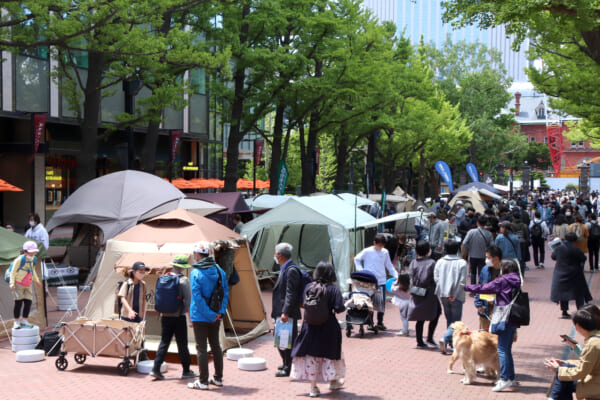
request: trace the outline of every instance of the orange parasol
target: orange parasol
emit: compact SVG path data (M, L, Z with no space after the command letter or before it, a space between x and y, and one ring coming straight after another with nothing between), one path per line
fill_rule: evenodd
M21 192L24 190L7 182L1 179L0 180L0 192L4 191L17 192Z

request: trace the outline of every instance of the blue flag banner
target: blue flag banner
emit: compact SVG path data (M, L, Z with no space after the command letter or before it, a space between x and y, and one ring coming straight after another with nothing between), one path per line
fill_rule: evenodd
M454 190L453 187L452 177L450 169L448 165L445 161L440 161L435 162L435 169L438 173L444 180L448 186L451 193Z
M469 175L473 182L479 182L478 176L478 172L476 167L473 163L469 163L466 165L466 169L468 174Z

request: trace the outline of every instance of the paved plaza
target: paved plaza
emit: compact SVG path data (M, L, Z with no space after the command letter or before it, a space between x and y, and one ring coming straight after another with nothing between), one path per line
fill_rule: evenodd
M343 390L331 394L322 383L321 388L323 398L345 398L369 400L386 399L543 399L553 374L542 366L545 357L565 357L566 349L559 339L560 334L575 334L570 320L561 319L559 306L549 301L550 288L554 263L550 260L548 248L546 270L527 270L524 290L529 292L531 303L531 325L518 330L518 339L513 348L517 376L520 386L498 393L491 393L492 379L479 377L474 385L465 386L459 382L462 377L462 366L455 365L456 374L445 373L450 357L433 350L419 350L415 348L414 323L411 321L411 337L395 336L402 325L397 308L388 303L385 321L388 331L377 334L367 333L364 338L344 336L343 347L347 368L346 383ZM188 381L178 379L182 369L178 363L169 364L166 381L153 382L151 377L133 371L126 377L118 375L115 367L118 361L113 358L91 358L83 365L75 364L70 353L67 371L58 371L54 364L56 358L52 357L37 363L17 363L7 339L0 342L0 399L112 399L145 399L240 398L277 399L308 398L308 383L273 376L281 360L272 342L272 335L267 334L243 346L255 350L255 355L267 359L268 370L258 372L247 372L237 369L237 362L225 360L224 387L203 391L193 391L187 388ZM468 296L463 313L463 321L472 328L477 326L475 310ZM600 276L586 272L595 304L600 294ZM442 315L436 333L437 340L445 331L445 320ZM63 318L63 313L55 311L49 314L50 322ZM270 291L263 291L263 298L270 313ZM82 296L79 303L84 303L87 296ZM47 307L53 311L52 299ZM65 320L75 319L69 315Z

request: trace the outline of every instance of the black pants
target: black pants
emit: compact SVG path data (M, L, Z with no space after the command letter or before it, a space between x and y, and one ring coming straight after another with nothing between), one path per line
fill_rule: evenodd
M292 360L292 349L278 349L280 355L282 359L285 370L288 372L291 370ZM297 320L293 318L292 339L292 348L295 343L298 333L297 324Z
M15 300L13 313L14 319L18 319L21 315L21 310L23 304L23 308L22 317L24 318L28 318L30 311L32 303L32 300L26 299L21 299L19 300Z
M424 345L423 339L423 335L424 325L425 321L417 321L415 328L417 343L419 345ZM427 341L435 343L433 338L435 330L437 326L440 314L433 320L429 321Z
M476 258L470 257L469 260L471 270L470 273L471 284L477 284L479 275L485 264L485 258Z
M386 291L385 286L380 286L378 287L382 289L383 297L383 302L381 306L381 307L383 311L378 311L377 314L377 324L379 325L383 325L383 321L384 317L386 302Z
M589 263L590 269L590 270L597 269L598 269L599 264L598 260L598 256L600 248L600 241L594 240L588 240Z
M208 366L207 340L210 345L213 356L213 361L215 370L214 377L217 380L222 380L223 372L223 354L219 340L219 332L221 321L219 320L215 322L193 322L193 326L195 337L200 377L199 378L200 382L204 384L208 384L209 375Z
M531 242L532 246L534 264L537 268L539 265L539 263L544 264L545 256L545 242L543 238L537 239L533 238Z
M186 321L186 317L185 314L178 317L161 317L161 340L154 361L153 372L160 372L160 368L165 359L169 345L174 334L176 340L179 358L183 368L183 372L185 373L190 371L191 360L188 348L188 339Z

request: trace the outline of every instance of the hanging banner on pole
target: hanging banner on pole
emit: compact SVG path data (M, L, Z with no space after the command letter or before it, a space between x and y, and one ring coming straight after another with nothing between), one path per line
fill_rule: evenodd
M262 159L262 155L264 148L264 140L255 140L254 143L254 148L255 154L254 152L255 160L255 164L256 166L260 165L261 159Z
M449 167L447 163L444 161L439 160L435 164L435 169L442 178L445 181L449 188L450 192L453 192L453 185L451 172Z
M182 131L178 130L176 131L171 131L171 161L175 160L178 148L182 135Z
M34 117L34 154L37 153L41 140L41 138L44 132L47 119L47 114L35 114Z
M280 195L284 195L285 193L285 189L287 184L288 176L288 171L286 163L282 160L281 159L279 166L278 175L277 190L277 194Z
M550 155L555 173L557 176L560 172L561 164L563 154L562 145L562 129L561 125L551 125L547 127L548 146L550 151Z
M468 174L469 175L473 182L479 182L478 176L478 172L476 167L473 163L469 163L466 165L466 169Z

